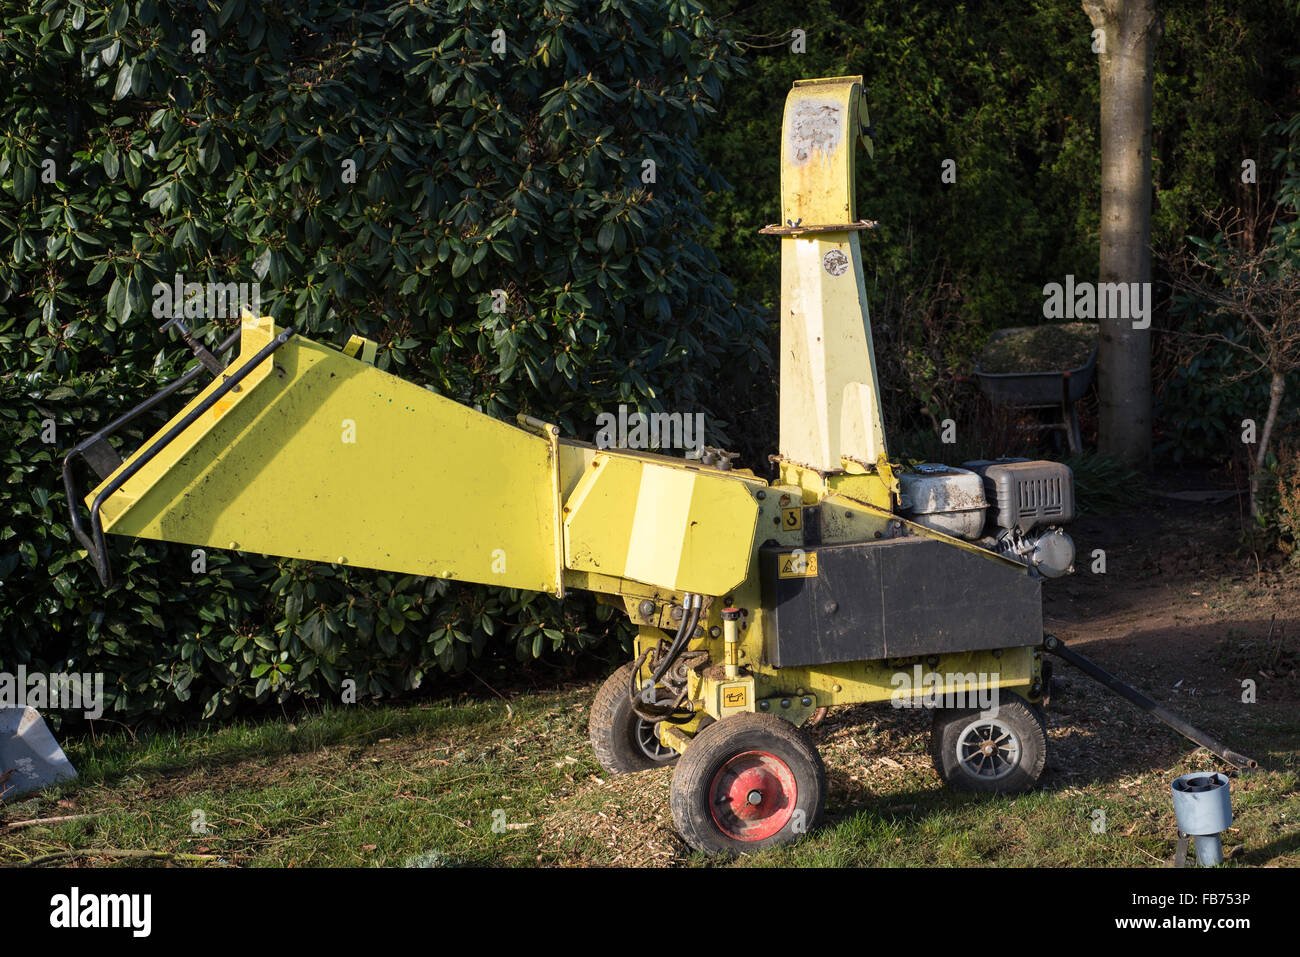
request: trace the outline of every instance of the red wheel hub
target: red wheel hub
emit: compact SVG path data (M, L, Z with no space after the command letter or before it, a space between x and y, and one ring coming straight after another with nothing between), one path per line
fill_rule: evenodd
M748 751L732 757L714 775L709 792L710 810L714 821L723 832L733 839L744 841L761 841L777 833L788 823L795 809L798 793L794 774L783 760L766 751Z

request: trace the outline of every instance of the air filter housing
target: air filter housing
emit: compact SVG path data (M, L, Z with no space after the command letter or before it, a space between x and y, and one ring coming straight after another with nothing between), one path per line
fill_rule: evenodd
M991 522L1001 529L1017 529L1023 533L1041 525L1063 524L1074 517L1073 475L1069 467L1057 462L1007 458L992 461L982 460L964 463L963 467L981 475L989 504Z

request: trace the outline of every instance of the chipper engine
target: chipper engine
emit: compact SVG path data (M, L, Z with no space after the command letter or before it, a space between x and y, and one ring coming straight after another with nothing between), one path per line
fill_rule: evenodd
M772 482L717 456L704 461L594 446L531 416L509 425L374 368L375 344L355 335L342 349L310 341L266 318L246 317L240 331L210 354L182 329L203 363L72 450L63 467L69 501L76 503L74 462L84 458L104 479L86 498L88 518L74 505L74 528L106 582L110 577L106 532L548 592L590 590L625 612L637 628L635 658L608 678L590 709L590 737L598 761L613 774L674 762L671 796L673 819L688 844L709 853L745 852L790 841L818 825L826 795L824 767L808 729L829 707L873 702L933 708L932 759L946 783L975 791L1014 792L1034 786L1045 766L1045 649L1066 653L1042 628L1041 583L1072 571L1073 544L1061 527L1073 517L1072 475L1061 463L1007 459L902 468L886 452L859 238L872 224L854 213L854 151L860 137L870 149L860 76L796 82L786 102L781 140L781 222L761 230L781 242L780 443ZM156 435L123 462L106 437L207 371L214 378ZM1230 760L1247 761L1185 725L1178 728ZM472 463L472 488L462 471L448 462ZM1168 717L1134 691L1129 700ZM220 361L238 340L238 357Z

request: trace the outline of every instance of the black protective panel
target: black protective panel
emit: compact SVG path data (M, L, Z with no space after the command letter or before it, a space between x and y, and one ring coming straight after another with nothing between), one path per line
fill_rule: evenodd
M789 571L791 548L768 546L759 551L765 604L774 611L775 636L766 652L769 662L779 667L914 656L1040 644L1042 637L1041 584L1022 570L944 542L916 536L891 540L806 548L805 562L816 562L816 576L781 578L782 565Z

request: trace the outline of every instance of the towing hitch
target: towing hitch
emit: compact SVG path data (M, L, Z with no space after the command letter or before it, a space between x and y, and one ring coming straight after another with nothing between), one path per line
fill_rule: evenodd
M1043 649L1063 659L1142 710L1152 715L1185 737L1208 750L1239 769L1253 769L1258 767L1258 762L1228 748L1216 739L1186 722L1136 689L1117 678L1086 657L1068 648L1062 640L1053 635L1044 634Z

